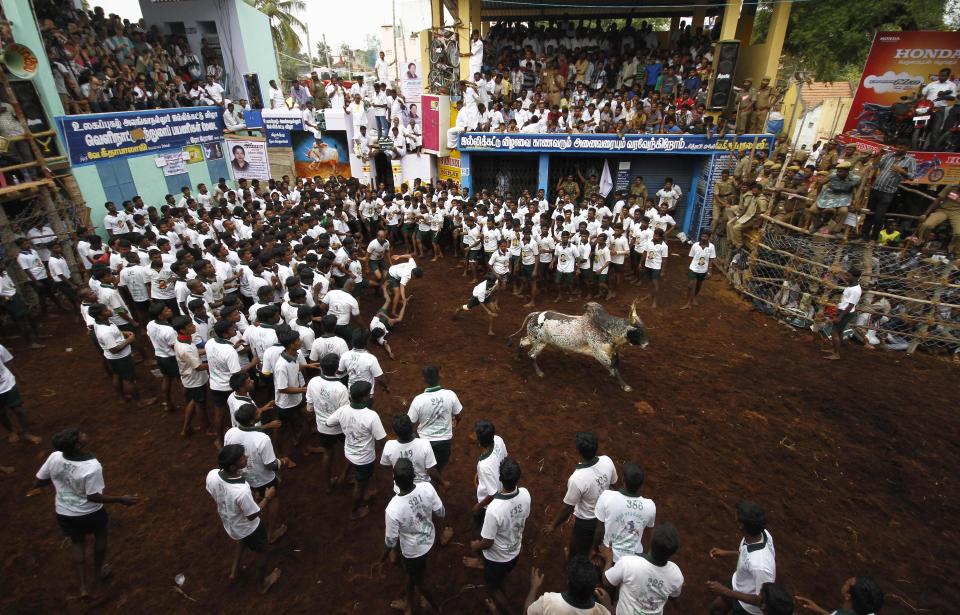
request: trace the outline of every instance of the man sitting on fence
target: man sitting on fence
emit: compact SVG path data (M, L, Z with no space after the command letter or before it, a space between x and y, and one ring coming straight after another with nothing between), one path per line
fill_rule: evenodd
M730 242L737 247L743 247L743 232L760 225L762 214L768 213L769 207L769 199L762 191L762 185L753 182L749 187L749 192L741 194L740 202L735 211L735 215L727 224L727 234Z
M821 215L825 216L824 223L829 219L825 231L830 234L839 232L843 225L853 198L853 194L862 179L858 176L850 173L851 162L845 161L837 164L835 171L830 175L821 190L814 205L808 210L814 220L809 230L813 233L821 222Z

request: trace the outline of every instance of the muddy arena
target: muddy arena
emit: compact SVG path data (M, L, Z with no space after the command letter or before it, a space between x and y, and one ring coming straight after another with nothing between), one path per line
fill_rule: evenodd
M735 548L739 538L733 506L745 497L763 505L777 548L777 582L824 605L839 603L839 588L849 575L871 575L888 594L883 614L951 613L960 600L951 565L960 560L958 467L957 366L921 354L911 357L845 345L843 361L826 362L809 331L796 331L750 309L717 274L706 282L699 308L683 312L687 260L673 244L657 310L639 305L650 342L649 348L626 347L620 372L633 391L627 394L595 359L545 350L538 361L546 376L537 378L527 357L517 361L505 342L530 310L505 292L492 338L480 310L448 318L470 295L471 285L450 258L423 265L426 275L409 286L412 297L406 319L389 335L396 361L375 350L390 379L390 393L378 392L375 406L385 426L423 389L420 368L428 362L442 366L442 385L457 392L465 408L445 477L453 486L441 493L455 536L450 544L432 550L428 578L446 613L485 613L482 573L460 564L476 534L471 518L477 446L471 429L475 419L490 419L523 469L522 483L534 498L518 566L505 585L512 605L522 606L532 565L545 571L544 591L561 591L565 584L564 550L571 527L547 536L540 531L556 515L576 458L574 432L592 430L619 469L625 461L637 461L648 475L642 492L658 504L657 524L670 520L680 530L681 548L674 559L686 578L680 602L667 612L705 613L712 598L705 583L728 580L735 562L709 559L710 547ZM131 613L391 613L390 601L402 595L401 566L387 566L385 577L373 577L371 567L383 552L383 511L390 494L390 472L381 467L373 479L378 490L367 519L350 522L350 489L342 486L328 497L319 485L319 457L297 457L298 468L282 471L282 505L289 531L271 550L284 575L267 596L257 594L251 564L240 573L245 585L231 587L226 580L233 547L204 488L204 474L216 465L216 450L202 432L185 439L179 435L181 418L154 406L143 410L119 403L84 332L70 314L46 321L47 350L29 352L21 339L8 342L33 430L45 440L40 446L3 443L0 464L15 467L15 473L1 478L5 545L0 578L0 613L25 614L92 612ZM110 557L114 575L101 589L105 602L90 608L79 601L69 542L55 525L52 488L27 498L28 487L49 451L49 436L65 427L78 425L90 435L90 447L103 465L108 494L136 493L142 499L134 507L110 507ZM584 302L553 304L553 293L541 292L537 308L581 314ZM612 314L626 316L637 289L632 287L605 306ZM360 299L363 323L367 323L381 300L365 295ZM151 395L159 381L139 364L141 389Z

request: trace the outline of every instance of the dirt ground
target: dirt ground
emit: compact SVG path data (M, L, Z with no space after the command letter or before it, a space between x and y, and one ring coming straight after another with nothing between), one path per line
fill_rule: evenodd
M528 361L514 362L503 338L516 329L527 311L514 296L503 297L496 338L488 338L479 312L451 322L447 316L469 296L470 284L447 261L425 264L426 276L412 284L413 301L406 320L390 337L398 361L380 360L393 379L390 394L378 394L377 406L385 425L423 389L418 369L429 361L442 365L443 384L457 392L465 407L448 475L455 485L443 495L456 536L451 546L433 549L430 580L448 613L483 613L481 573L459 565L473 531L468 508L475 502L472 481L477 451L471 428L474 419L491 419L524 472L522 481L534 498L519 565L508 583L508 596L520 610L531 565L546 571L545 591L559 591L564 585L563 545L568 535L543 536L540 528L555 514L575 461L574 432L591 429L618 466L633 459L648 471L644 494L656 500L659 522L670 521L678 527L683 545L675 558L687 579L677 613L705 613L710 600L705 581L728 579L736 562L709 560L710 547L735 548L739 538L733 512L736 500L749 497L765 506L777 549L778 582L833 609L843 580L858 573L874 577L889 595L884 613L949 613L960 603L960 589L951 568L960 559L958 466L957 369L929 357L893 355L848 346L843 362L827 363L809 337L750 310L719 277L707 282L701 309L680 313L687 258L672 253L659 310L640 307L651 340L647 350L628 349L622 373L635 390L625 394L593 360L546 352L539 361L547 376L537 379ZM110 507L111 554L115 577L105 588L109 600L97 611L155 613L390 613L389 602L400 594L402 570L391 566L384 581L370 579L370 564L380 556L389 473L378 473L380 492L367 519L350 523L348 490L322 495L315 456L283 474L282 503L290 531L274 548L284 576L265 598L249 587L228 587L226 579L232 548L204 486L204 474L215 465L215 450L205 437L180 438L178 417L118 404L87 339L69 317L59 317L45 326L54 336L43 353L26 351L21 341L10 343L16 373L37 433L47 441L57 429L78 424L91 436L90 448L103 463L108 494L138 493L143 501L132 508ZM49 446L10 445L0 443L0 464L16 466L15 475L1 478L4 546L0 572L0 612L30 614L93 611L79 604L68 544L55 524L52 492L28 498L24 495ZM625 316L633 290L607 307ZM366 322L378 302L367 298L362 304ZM579 314L582 304L561 303L560 310ZM149 389L155 382L140 365L141 382ZM183 594L174 589L174 576L185 574Z

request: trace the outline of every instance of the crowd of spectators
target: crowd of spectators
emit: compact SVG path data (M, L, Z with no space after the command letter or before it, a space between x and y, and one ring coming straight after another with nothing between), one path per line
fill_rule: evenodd
M106 15L100 6L88 11L72 8L70 4L53 0L37 0L34 5L46 52L50 62L58 92L68 113L107 112L217 104L222 105L225 99L224 82L225 72L217 50L203 42L199 54L191 48L184 36L162 35L155 26L147 28L143 22L133 23L114 14Z
M469 53L473 81L467 82L459 124L463 130L546 133L685 133L714 135L735 129L762 128L773 97L768 81L760 86L765 104L754 107L758 90L747 83L740 93L751 109L760 110L752 125L747 108L738 116L736 107L729 109L716 121L706 113L707 91L719 27L718 20L708 27L694 27L681 21L678 28L668 31L655 31L650 23L627 21L623 28L611 21L605 28L601 21L551 22L545 27L504 21L491 28L485 40L474 32Z

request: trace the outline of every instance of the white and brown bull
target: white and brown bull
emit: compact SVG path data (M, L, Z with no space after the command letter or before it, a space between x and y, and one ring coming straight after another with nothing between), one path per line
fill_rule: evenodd
M553 311L531 312L525 319L520 329L510 336L510 340L526 328L526 334L521 340L517 348L517 358L527 347L537 375L543 378L544 374L537 364L537 357L549 345L564 351L587 355L596 358L617 380L624 391L632 391L631 387L624 382L619 372L620 351L628 344L645 348L648 344L645 328L636 311L635 304L631 306L629 319L612 316L597 302L586 303L584 314L573 316Z

